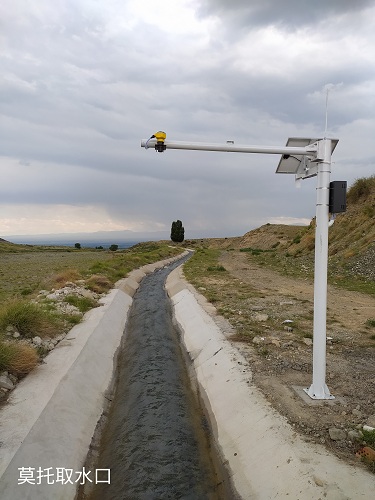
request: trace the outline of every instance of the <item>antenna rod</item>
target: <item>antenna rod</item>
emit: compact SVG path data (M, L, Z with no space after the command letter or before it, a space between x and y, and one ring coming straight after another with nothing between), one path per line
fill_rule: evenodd
M328 108L329 90L330 90L327 86L326 91L326 102L325 119L325 126L324 139L328 138L327 137L328 121Z

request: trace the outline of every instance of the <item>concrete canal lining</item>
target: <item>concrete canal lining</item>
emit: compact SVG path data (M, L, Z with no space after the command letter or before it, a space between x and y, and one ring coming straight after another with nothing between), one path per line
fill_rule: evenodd
M264 499L278 498L282 499L317 500L324 498L330 500L347 499L351 500L373 498L375 489L375 476L360 467L350 466L329 453L323 446L305 442L278 412L273 409L251 380L251 370L239 352L223 334L212 317L213 309L197 291L182 279L181 268L177 268L168 277L166 287L173 304L175 318L181 329L182 341L192 363L200 395L205 404L216 444L224 462L228 468L234 487L243 499Z

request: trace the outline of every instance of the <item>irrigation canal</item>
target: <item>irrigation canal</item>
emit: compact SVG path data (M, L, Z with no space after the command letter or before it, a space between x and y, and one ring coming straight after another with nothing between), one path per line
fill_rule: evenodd
M169 273L183 261L180 260L145 277L135 295L128 319L125 336L119 356L116 386L113 401L108 413L108 420L102 433L97 469L111 469L111 484L101 483L96 485L90 495L90 500L175 500L179 499L194 500L216 500L229 498L223 490L226 482L214 466L215 459L210 448L208 425L196 396L191 387L184 357L179 344L179 333L172 320L172 308L164 288L165 281Z

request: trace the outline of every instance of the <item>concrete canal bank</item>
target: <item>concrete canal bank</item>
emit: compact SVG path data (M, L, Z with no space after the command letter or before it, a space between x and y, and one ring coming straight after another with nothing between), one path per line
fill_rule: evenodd
M181 329L182 341L191 361L192 367L191 372L196 381L201 398L204 402L216 444L230 474L234 487L243 499L282 499L317 500L325 498L329 500L348 500L373 498L375 494L375 476L363 468L348 465L329 453L324 447L304 441L278 412L272 408L251 380L251 368L236 348L227 339L215 321L215 310L193 287L184 281L180 267L169 275L166 286L174 308L175 318Z

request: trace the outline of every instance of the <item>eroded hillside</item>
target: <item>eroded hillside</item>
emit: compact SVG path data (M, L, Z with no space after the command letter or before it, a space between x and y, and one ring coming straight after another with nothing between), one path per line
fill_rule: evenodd
M352 185L347 194L347 211L336 216L335 221L329 229L329 262L330 274L340 281L348 276L355 277L367 281L375 282L375 176L359 179ZM198 247L203 246L211 248L242 250L257 253L261 256L262 263L286 271L293 268L297 271L312 273L313 269L315 242L315 220L313 219L309 226L295 226L267 224L248 232L241 237L231 238L217 238L197 240L189 240L185 241L185 246Z

